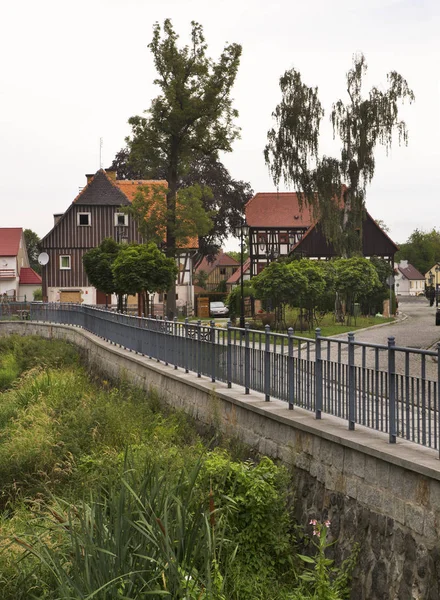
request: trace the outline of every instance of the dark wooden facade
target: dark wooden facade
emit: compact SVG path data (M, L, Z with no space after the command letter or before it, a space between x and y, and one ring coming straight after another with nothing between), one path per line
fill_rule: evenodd
M83 255L89 250L97 246L105 238L109 237L119 241L124 240L128 242L136 241L142 242L136 224L128 214L124 218L126 225L117 225L117 219L116 215L121 213L121 207L129 204L128 199L111 181L104 171L98 171L94 178L56 222L53 228L42 240L41 247L49 256L49 262L43 269L42 275L43 281L43 297L47 298L47 289L53 287L69 289L86 287L90 286L82 261ZM70 256L70 268L64 270L60 266L61 256ZM80 225L80 214L87 215L88 225Z
M394 255L398 249L396 245L382 229L377 224L367 212L363 223L362 232L362 252L365 257L377 256L382 258L393 264L394 260ZM326 239L318 223L310 228L297 244L292 248L291 253L305 257L321 259L330 259L337 255L332 245Z

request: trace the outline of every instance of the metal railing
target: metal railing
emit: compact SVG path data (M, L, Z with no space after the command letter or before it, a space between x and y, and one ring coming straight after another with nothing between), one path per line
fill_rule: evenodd
M267 324L264 331L243 330L228 323L226 327L216 327L213 321L208 323L137 317L82 305L32 303L30 317L34 320L79 326L113 343L166 364L218 381L243 386L246 394L253 390L264 394L266 401L276 398L286 401L290 409L298 406L314 412L318 420L324 412L346 420L351 431L357 424L389 434L389 442L394 444L399 437L440 451L439 437L440 401L440 343L436 351L396 346L394 338L389 336L387 345L372 344L356 341L353 333L349 333L346 339L320 337L320 329L316 329L315 340L295 335L291 328L286 335L272 332Z
M30 302L24 302L12 301L6 300L0 297L0 320L25 320L29 319L30 315Z

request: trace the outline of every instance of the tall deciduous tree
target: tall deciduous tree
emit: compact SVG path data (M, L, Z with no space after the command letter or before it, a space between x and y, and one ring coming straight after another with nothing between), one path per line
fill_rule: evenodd
M229 172L215 154L208 155L200 154L191 163L188 168L179 178L178 186L179 190L187 188L198 184L202 190L201 200L205 211L209 214L212 221L212 228L205 234L198 233L199 250L198 255L200 260L205 256L215 256L228 236L241 221L245 204L253 195L253 191L249 183L233 179ZM116 155L110 168L116 171L118 179L131 179L135 180L146 179L162 180L166 178L166 170L163 165L155 169L144 160L139 164L136 156L130 152L128 148L122 148Z
M38 273L41 273L41 267L38 262L39 248L39 244L40 240L39 236L35 232L30 229L25 229L23 232L27 249L28 256L30 265L31 268Z
M407 143L408 135L405 122L399 118L399 104L405 100L414 101L414 95L404 78L394 70L387 75L388 87L384 90L374 86L365 98L362 94L363 78L368 68L364 56L360 54L354 57L353 66L346 75L348 102L340 100L334 103L330 114L334 137L338 136L341 142L341 151L338 157L323 156L319 155L319 142L320 126L324 113L318 94L318 87L309 87L303 83L299 72L294 69L285 72L280 81L282 100L273 113L277 126L268 132L268 141L263 155L276 185L282 180L297 187L301 202L311 207L326 237L340 254L349 256L362 251L362 226L367 185L372 181L375 171L375 148L380 144L388 151L391 147L395 132L399 142Z
M146 242L152 242L162 246L168 225L172 230L176 245L176 255L180 249L191 246L191 239L197 239L198 235L203 235L211 229L212 223L209 213L204 210L202 202L202 195L209 196L212 191L202 189L200 185L196 184L179 191L179 195L175 210L175 218L172 226L169 220L169 212L167 208L165 187L145 185L140 187L131 204L122 210L129 212L137 222L138 229Z
M188 169L194 159L202 154L216 156L219 150L230 151L232 142L238 135L238 130L232 123L238 112L233 109L230 95L237 73L241 52L241 46L229 43L224 49L217 63L205 55L207 48L201 25L192 21L191 44L182 48L178 47L178 36L168 18L162 27L156 22L153 32L153 38L150 46L158 76L154 83L160 87L160 93L153 101L145 116L136 116L129 119L133 134L127 139L128 147L137 164L145 163L153 172L163 168L168 185L167 202L166 251L169 257L174 257L176 248L176 210L179 179ZM175 294L173 288L168 295L167 305L169 316L175 315Z

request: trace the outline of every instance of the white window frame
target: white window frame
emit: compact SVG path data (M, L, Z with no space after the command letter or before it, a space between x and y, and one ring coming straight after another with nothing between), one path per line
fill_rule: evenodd
M128 227L128 214L119 212L116 212L114 215L114 223L115 227ZM120 215L124 217L124 223L119 223L118 219L119 219Z
M60 270L71 270L71 255L60 255L59 258L59 266ZM68 266L63 266L62 263L63 262L62 259L64 258L68 258Z
M91 213L89 212L78 212L77 215L77 225L81 227L87 227L91 226ZM87 215L88 217L88 223L86 224L81 224L80 221L80 217L84 215Z

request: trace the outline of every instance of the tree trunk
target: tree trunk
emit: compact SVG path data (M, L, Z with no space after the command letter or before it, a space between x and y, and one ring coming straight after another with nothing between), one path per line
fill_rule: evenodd
M167 203L167 219L166 242L166 256L175 259L176 253L175 224L176 226L176 210L178 179L177 173L178 157L178 142L174 140L170 158L170 165L168 171L168 189L166 201ZM176 314L176 285L174 281L173 286L167 291L166 310L168 319L173 319Z

